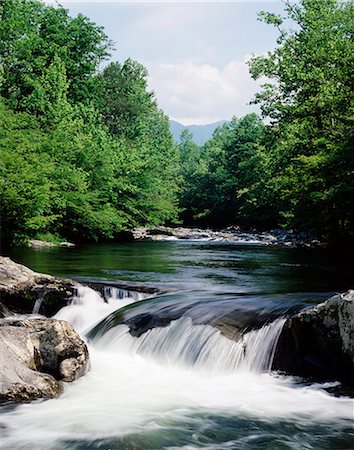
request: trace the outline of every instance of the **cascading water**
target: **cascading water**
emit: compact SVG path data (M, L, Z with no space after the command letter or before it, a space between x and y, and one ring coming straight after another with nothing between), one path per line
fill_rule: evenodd
M258 330L254 330L244 334L237 343L223 336L220 331L209 325L194 325L190 317L182 317L164 328L156 328L148 331L139 338L132 337L127 326L121 325L110 330L97 341L96 345L101 348L120 349L124 348L128 353L139 354L155 359L163 364L174 365L178 364L185 367L194 366L209 372L227 372L239 370L260 372L270 370L277 342L286 319L280 318Z
M104 299L100 293L86 286L78 286L76 295L72 300L71 304L61 309L54 317L60 319L70 322L79 333L84 335L85 331L101 320L109 314L114 311L135 302L149 297L149 294L126 290L114 287L104 288Z
M127 325L118 325L88 344L91 357L91 370L85 377L65 386L64 394L59 399L22 405L2 415L3 428L2 449L46 450L141 449L215 449L336 448L318 444L318 440L339 430L347 436L351 435L352 401L346 398L335 398L323 391L321 385L311 386L299 385L294 379L269 373L275 347L285 319L280 318L246 334L238 341L233 341L221 335L220 331L209 325L194 324L189 316L182 316L165 327L148 330L138 338L132 336ZM106 299L92 289L80 287L72 304L59 311L57 318L69 320L82 335L96 323L116 309L140 300L145 295L129 294L113 289L105 291ZM310 442L315 445L302 446Z
M285 322L285 318L278 318L259 329L246 333L236 342L223 336L219 330L209 325L195 325L189 316L183 316L179 319L174 321L168 326L163 328L159 327L149 330L139 338L132 337L126 325L120 325L110 330L97 340L96 346L106 348L125 348L127 352L132 354L137 353L157 360L164 364L180 364L186 366L193 366L211 371L226 371L245 370L262 372L260 371L270 371L277 342ZM55 317L59 319L67 320L82 334L112 312L147 297L147 294L107 286L104 290L104 298L96 291L88 287L80 286L75 297L70 305L60 310Z

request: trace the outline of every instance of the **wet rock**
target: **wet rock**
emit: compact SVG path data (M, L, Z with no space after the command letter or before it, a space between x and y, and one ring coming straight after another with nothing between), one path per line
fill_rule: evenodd
M0 375L1 382L0 387L0 401L28 401L40 398L55 398L59 396L63 389L61 381L70 382L85 374L89 366L89 358L86 345L80 338L69 323L52 319L13 320L1 319L0 324L0 352L1 356Z
M175 289L169 288L164 287L149 283L144 283L125 281L106 280L92 277L88 278L82 277L75 277L76 280L85 285L90 287L101 294L106 299L106 290L111 288L115 288L125 290L129 292L142 293L149 295L155 295L162 294L175 291Z
M52 316L70 301L76 292L77 285L74 281L67 279L62 279L48 275L37 273L22 265L16 263L9 258L5 257L0 257L0 289L1 303L8 309L15 312L28 314L34 312L48 316Z
M343 294L337 295L323 303L294 315L285 324L277 346L273 364L273 368L291 374L319 380L333 381L338 380L348 386L354 386L354 289Z
M75 244L70 242L64 241L65 242L60 242L59 245L60 247L64 247L69 248L75 247Z
M75 244L70 242L65 241L57 243L50 242L39 240L33 239L28 242L28 247L38 248L42 248L61 247L75 247Z
M314 233L310 231L298 232L291 230L273 230L270 232L258 232L254 230L247 232L242 232L239 227L230 227L220 230L194 228L161 226L152 229L142 228L133 229L129 233L130 238L134 240L151 240L156 241L179 240L196 240L209 241L232 242L242 245L278 246L283 247L320 247L326 245L319 241Z
M45 248L56 247L57 245L57 244L50 242L39 240L33 239L35 240L30 240L28 243L28 247L43 248L43 247Z

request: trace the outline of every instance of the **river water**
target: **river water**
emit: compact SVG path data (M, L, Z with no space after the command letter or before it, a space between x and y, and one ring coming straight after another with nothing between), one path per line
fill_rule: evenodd
M110 319L98 325L99 332L88 342L91 358L91 370L85 377L66 385L61 399L36 402L15 407L3 407L0 448L37 450L146 449L350 449L354 447L353 414L353 400L345 397L338 398L327 393L328 384L317 384L271 372L271 359L286 313L321 301L354 285L352 260L344 254L321 249L286 249L213 242L172 241L92 245L68 249L14 249L9 253L11 257L37 271L66 276L142 282L165 289L167 293L149 298L142 294L128 294L112 288L105 303L99 294L87 288L80 289L74 304L58 312L57 317L71 321L82 336L108 315ZM120 310L129 316L137 313L172 314L172 319L162 327L157 326L140 335L132 336L127 325L119 323ZM230 317L238 321L240 314L246 329L241 336L232 340L221 334L219 329L211 325ZM260 322L258 330L247 330L246 325L256 317Z

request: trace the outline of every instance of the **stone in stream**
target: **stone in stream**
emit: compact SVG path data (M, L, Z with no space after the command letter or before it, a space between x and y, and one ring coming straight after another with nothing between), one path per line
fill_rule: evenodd
M78 284L69 279L62 279L48 275L37 273L22 265L16 263L7 257L0 257L0 299L4 307L16 312L28 314L34 312L47 316L52 316L70 301L74 295Z
M274 369L283 371L286 373L318 380L331 381L339 380L347 386L354 388L354 289L345 293L337 295L322 303L292 316L285 324L278 343L273 364Z
M55 398L59 396L63 389L61 381L70 382L85 374L89 366L89 357L87 347L69 323L53 319L30 319L26 320L14 319L0 319L0 353L1 357L0 374L0 402L13 402L28 401L43 398Z
M323 242L319 241L313 231L295 232L291 230L273 230L269 232L258 232L254 230L243 232L237 227L231 227L221 230L195 228L177 227L160 226L150 229L142 227L137 228L124 232L122 238L127 240L152 241L181 240L195 240L229 242L242 245L281 246L282 247L322 247L327 245Z
M61 247L66 247L68 248L75 247L75 244L70 242L64 241L58 243L54 243L35 239L28 241L28 246L34 248L42 248Z

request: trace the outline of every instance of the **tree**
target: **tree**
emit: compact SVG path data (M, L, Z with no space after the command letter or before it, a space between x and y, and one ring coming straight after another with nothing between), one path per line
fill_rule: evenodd
M33 236L37 232L51 225L56 218L51 209L51 192L53 185L50 178L54 170L53 161L41 149L45 139L34 117L24 113L15 114L4 105L0 99L0 175L1 225L2 237L6 238L8 242L21 242L29 236Z
M147 71L145 67L129 58L122 64L115 62L110 63L103 71L100 77L102 92L100 97L101 111L108 126L112 134L134 140L143 138L147 131L147 126L148 118L152 111L156 110L157 106L152 93L147 91Z
M264 145L266 128L256 114L249 114L239 119L235 118L216 129L212 138L199 151L191 140L191 136L187 132L183 137L180 147L184 180L182 195L182 205L186 210L184 214L185 220L210 225L227 225L236 223L244 225L259 225L264 226L265 222L271 216L272 208L262 212L263 205L261 191L259 184L264 176Z
M0 4L0 149L1 163L0 196L2 207L2 239L16 242L32 238L41 233L54 233L76 241L110 239L126 228L138 225L153 225L177 219L178 163L178 152L169 129L168 119L158 107L154 95L147 88L147 73L146 68L129 59L124 64L112 63L99 75L98 66L107 54L110 44L102 29L81 15L71 19L62 7L51 7L35 0L3 0Z
M178 214L177 199L178 153L169 129L168 119L159 109L153 93L148 91L147 84L147 71L145 67L134 61L129 59L122 64L115 62L108 65L103 71L100 78L102 93L100 100L100 111L111 134L120 141L124 149L121 158L129 162L129 176L128 189L124 189L124 208L132 219L132 224L137 225L149 224L155 225L166 220L175 220Z
M35 85L57 56L64 63L69 84L68 97L71 103L92 101L97 94L97 83L94 76L98 69L100 63L108 56L111 44L102 29L81 14L74 18L70 18L67 11L61 7L46 6L43 2L35 0L2 0L0 4L0 64L3 68L4 78L1 88L0 95L7 99L9 105L18 110L24 110L28 105L27 98L33 91Z
M336 0L302 0L298 3L285 1L285 17L261 12L261 18L279 29L278 46L274 51L250 61L250 72L255 79L264 76L275 81L263 85L263 91L256 96L256 102L260 103L264 116L270 116L277 141L272 153L271 184L277 189L280 199L279 206L285 225L300 228L312 227L332 235L354 229L354 159L353 150L354 110L353 88L354 80L352 73L354 54L353 27L353 3ZM286 30L284 18L295 23L293 30Z

